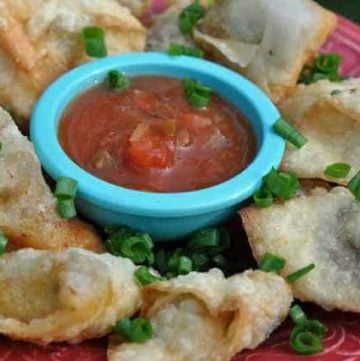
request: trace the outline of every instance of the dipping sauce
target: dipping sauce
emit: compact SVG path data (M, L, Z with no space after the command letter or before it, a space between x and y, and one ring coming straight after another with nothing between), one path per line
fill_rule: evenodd
M92 174L109 182L126 187L145 191L164 192L175 192L190 191L216 185L232 177L249 165L256 153L256 140L250 125L241 113L214 93L208 106L204 108L193 108L185 97L182 81L174 78L156 76L132 78L130 87L122 91L110 90L104 85L97 85L80 95L69 107L65 113L59 127L59 139L66 153L80 166Z

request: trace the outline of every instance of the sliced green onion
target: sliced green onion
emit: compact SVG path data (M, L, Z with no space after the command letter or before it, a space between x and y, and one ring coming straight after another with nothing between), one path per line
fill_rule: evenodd
M119 334L128 340L132 342L139 343L144 343L152 337L153 331L152 325L150 321L146 319L142 318L138 318L132 321L127 318L124 318L116 323L113 329L113 331Z
M107 51L105 43L105 33L103 29L99 27L93 27L89 26L91 27L86 27L82 29L82 36L84 43L87 55L93 57L99 58L107 56Z
M284 258L277 256L267 252L260 261L259 265L259 269L265 272L272 272L277 273L285 267L286 261Z
M77 191L78 183L77 181L71 178L67 177L62 177L58 179L54 193L57 198L61 200L62 199L75 199Z
M341 63L341 58L339 54L321 54L316 58L314 63L315 67L318 71L320 71L325 74L332 74L337 73Z
M325 169L324 174L330 177L337 178L343 178L347 177L351 169L351 167L349 164L345 163L337 163L330 165Z
M315 268L315 264L311 264L287 276L287 278L288 282L292 283L295 282L305 275L310 272Z
M183 83L185 94L188 101L193 107L206 107L209 103L211 99L213 93L211 88L204 85L200 82L192 79L183 79Z
M204 253L192 253L191 256L192 263L194 271L204 271L209 263L209 257Z
M0 142L0 151L1 151L3 146L2 142Z
M59 214L62 218L69 219L76 217L77 213L75 203L76 202L72 199L58 199L57 204L57 209Z
M149 235L144 234L144 235L139 234L128 238L122 242L120 246L121 252L123 256L132 260L136 264L140 264L145 262L145 261L150 259L152 252L152 246L149 247L148 240Z
M171 43L168 49L168 54L174 56L179 56L183 55L188 56L200 58L203 58L204 54L204 52L200 49L195 48L186 46L176 43Z
M219 229L215 228L207 228L209 229L204 229L196 232L193 234L191 239L188 244L188 248L192 249L194 250L207 248L212 247L218 247L220 243L220 233Z
M301 325L305 324L308 320L307 316L299 305L294 305L290 310L290 316L293 322L297 325Z
M265 176L264 181L265 186L275 195L285 200L287 200L294 196L300 187L298 179L294 173L290 172L280 172L273 168L267 176Z
M274 125L273 127L274 131L286 140L297 148L301 148L307 143L307 139L297 130L291 125L282 118L280 118Z
M136 279L140 282L141 285L148 285L155 282L159 282L159 281L163 280L162 277L157 276L151 273L148 267L142 266L135 271L135 275Z
M360 172L358 172L350 181L348 185L349 190L350 190L358 201L360 201Z
M320 337L324 337L328 331L326 326L319 321L317 320L309 320L303 325L304 329L305 329L314 334Z
M123 90L129 87L130 86L130 82L129 80L124 74L117 70L111 70L110 72L109 70L107 77L106 82L109 88L115 90Z
M341 91L338 89L333 90L330 94L331 96L335 96L341 94Z
M271 192L266 186L262 186L259 190L254 193L253 198L254 201L256 206L260 208L265 208L270 207L273 203L273 196Z
M179 261L179 258L183 255L183 251L181 249L177 249L170 257L168 260L168 267L171 272L176 273L177 273Z
M293 349L297 352L301 354L308 355L319 353L323 351L322 339L318 336L310 332L306 331L299 331L298 326L292 331L290 338L290 344Z
M155 255L155 266L158 271L162 274L164 274L167 272L168 268L168 264L167 255L164 249L160 249Z
M185 35L191 35L196 24L199 20L205 16L206 12L205 8L200 4L199 0L195 0L194 3L184 9L181 13L179 17L179 28L182 34Z
M192 264L192 260L189 258L185 256L181 256L180 258L179 256L178 262L177 271L179 275L185 275L191 272L193 267Z
M4 232L1 229L0 232L0 255L4 254L6 249L6 247L8 243L8 239Z

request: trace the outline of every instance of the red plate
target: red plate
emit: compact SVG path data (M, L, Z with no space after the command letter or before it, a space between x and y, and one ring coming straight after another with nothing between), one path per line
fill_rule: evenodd
M291 351L288 345L290 325L285 324L278 330L262 345L253 351L246 351L236 356L232 361L295 361L299 360L314 361L360 361L360 319L357 315L337 313L328 313L317 309L313 309L314 316L324 322L330 330L325 343L326 348L323 353L312 356L298 356ZM106 361L106 340L93 341L74 346L66 345L53 345L46 348L37 347L17 342L13 342L3 338L0 342L0 361ZM345 19L340 17L338 28L331 37L323 49L326 52L337 52L343 54L343 74L355 76L360 76L360 27ZM154 10L158 11L162 6L165 0L158 0ZM148 359L151 360L151 354Z

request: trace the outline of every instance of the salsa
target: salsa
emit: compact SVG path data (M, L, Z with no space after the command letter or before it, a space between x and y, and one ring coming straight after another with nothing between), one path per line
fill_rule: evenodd
M196 190L218 184L232 177L249 165L256 152L256 140L250 125L242 114L220 97L214 94L206 107L196 108L190 105L185 95L182 81L174 78L155 76L144 76L131 79L130 87L122 91L112 90L103 84L94 86L79 96L69 107L64 114L59 127L59 137L61 144L68 156L80 166L92 174L111 183L134 189L158 192L176 192Z

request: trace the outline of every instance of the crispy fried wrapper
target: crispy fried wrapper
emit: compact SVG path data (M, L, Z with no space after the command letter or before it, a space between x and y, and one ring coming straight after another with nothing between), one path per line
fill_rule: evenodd
M223 0L218 2L209 11L206 17L199 22L194 34L195 41L214 59L238 71L256 83L277 102L283 98L296 84L303 66L312 58L336 25L336 16L311 0L241 0Z
M108 361L143 361L148 360L151 354L151 361L228 361L235 354L246 348L255 348L268 337L271 332L278 326L287 315L292 299L290 290L286 283L277 275L264 273L260 271L249 271L226 279L220 270L215 269L205 273L192 273L186 276L180 276L172 280L153 284L143 289L143 296L144 304L141 312L142 316L150 320L154 329L153 339L143 344L135 344L123 343L121 339L115 336L111 340L108 352Z
M166 51L171 43L176 43L188 46L197 46L190 36L185 36L180 32L178 20L180 14L184 8L192 4L194 0L171 0L169 7L164 12L157 16L155 18L149 29L146 48L151 51ZM208 5L209 0L202 0L201 3L204 7Z
M27 127L33 105L43 90L56 78L71 68L90 59L86 54L84 45L81 36L81 30L87 26L96 26L104 28L108 53L112 54L143 50L145 45L146 31L139 21L132 15L128 9L120 5L114 0L61 0L0 0L0 105L13 112L23 127Z
M308 139L308 143L299 150L289 144L281 167L287 171L292 171L302 178L319 178L339 184L346 185L360 168L360 79L350 79L340 82L331 82L324 80L307 86L299 85L294 93L280 104L282 115L298 129ZM339 162L351 164L352 169L348 176L342 179L329 177L324 174L326 167Z
M56 209L56 201L42 175L40 164L34 152L32 144L21 134L13 121L7 113L0 108L0 140L1 144L0 157L0 227L7 235L13 248L31 247L36 249L61 250L71 246L85 248L96 251L102 251L101 240L94 228L78 219L66 220L59 216Z
M285 203L279 203L265 209L253 207L246 208L240 211L241 217L255 257L259 261L268 252L285 258L286 262L285 268L280 273L284 277L314 262L316 268L292 284L294 296L303 301L313 302L328 310L338 309L343 311L360 312L360 275L358 270L360 259L360 203L356 201L348 189L341 187L336 187L331 190L318 188L307 194L295 198Z
M73 248L62 252L42 251L28 249L6 254L0 258L0 285L5 292L0 293L0 333L14 339L44 345L53 342L65 341L71 343L77 343L90 338L100 337L108 333L117 320L121 318L131 316L139 309L141 302L140 290L133 276L136 266L129 260L115 257L108 254L99 255L89 251Z

